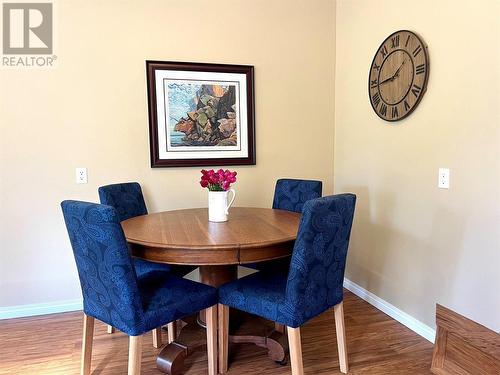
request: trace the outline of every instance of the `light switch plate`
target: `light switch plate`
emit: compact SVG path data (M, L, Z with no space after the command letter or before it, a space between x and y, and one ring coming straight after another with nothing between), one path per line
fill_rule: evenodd
M450 185L450 170L447 168L439 168L438 175L438 187L444 189L449 189Z
M76 168L76 183L79 184L87 184L88 180L87 168Z

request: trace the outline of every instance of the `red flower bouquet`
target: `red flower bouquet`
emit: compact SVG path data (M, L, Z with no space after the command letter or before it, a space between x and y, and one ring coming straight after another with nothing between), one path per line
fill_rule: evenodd
M209 191L226 191L230 189L230 185L236 182L237 171L232 171L220 169L218 171L210 170L201 170L202 176L201 175L200 185L204 188L208 188Z

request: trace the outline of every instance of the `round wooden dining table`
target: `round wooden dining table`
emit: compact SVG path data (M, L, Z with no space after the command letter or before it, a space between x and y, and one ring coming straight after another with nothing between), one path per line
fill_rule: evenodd
M216 287L237 278L237 266L252 263L282 258L291 254L300 219L299 213L282 210L263 208L234 207L230 209L229 221L225 222L209 222L207 208L174 210L139 216L123 221L122 226L133 256L154 262L181 265L194 265L199 266L201 282ZM199 326L200 318L183 319L182 326L177 325L177 331L158 355L157 364L159 369L172 375L181 374L184 364L184 359L193 351L205 346L204 334ZM271 329L263 330L264 324L254 321L253 326L240 316L232 313L229 343L252 343L268 349L269 358L277 362L283 362L286 357L287 346L283 331ZM219 372L226 372L225 364L227 360L220 357ZM219 324L224 317L219 313Z

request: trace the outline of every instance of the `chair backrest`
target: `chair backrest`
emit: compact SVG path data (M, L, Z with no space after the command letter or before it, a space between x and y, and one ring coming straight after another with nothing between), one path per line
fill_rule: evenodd
M128 249L118 213L113 207L92 203L76 201L63 201L61 205L77 267L83 296L84 308L85 313L130 334L141 331L144 321L141 299L137 283L137 278Z
M116 209L120 217L120 221L122 221L136 216L143 215L148 213L140 184L136 182L130 182L128 183L122 183L103 186L98 189L101 204L109 205Z
M302 209L305 202L309 200L321 197L322 193L322 181L312 180L288 179L278 179L276 184L273 202L273 209L279 209L297 212L302 212Z
M342 301L343 297L343 281L348 247L355 208L356 196L352 194L341 194L315 199L305 203L296 241L294 247L287 281L285 303L286 309L285 314L299 325Z

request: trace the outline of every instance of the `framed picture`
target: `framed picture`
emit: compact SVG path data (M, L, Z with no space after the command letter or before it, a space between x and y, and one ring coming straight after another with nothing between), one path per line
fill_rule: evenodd
M253 66L177 62L146 61L148 92L151 167L247 165L255 165L255 140L253 87L254 81Z

